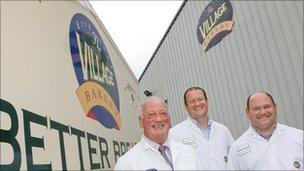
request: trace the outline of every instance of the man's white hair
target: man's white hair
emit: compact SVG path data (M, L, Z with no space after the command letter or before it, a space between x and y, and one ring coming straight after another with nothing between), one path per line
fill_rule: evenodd
M142 105L141 104L141 109L140 116L143 115L143 110L145 105L150 102L153 101L155 101L162 102L166 107L168 109L167 103L161 98L156 96L152 96L150 97L144 101Z

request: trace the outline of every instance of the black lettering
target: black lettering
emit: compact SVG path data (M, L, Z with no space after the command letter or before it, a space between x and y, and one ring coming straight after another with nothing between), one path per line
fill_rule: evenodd
M66 162L65 149L64 143L63 132L69 133L69 127L67 126L52 120L50 120L51 129L55 129L58 130L60 146L61 157L62 165L62 170L67 170Z
M126 150L128 151L131 147L130 148L130 143L128 142L126 142Z
M19 170L21 165L21 153L19 144L16 138L17 132L18 134L18 129L19 127L17 114L15 109L12 104L4 100L0 99L0 115L2 111L3 112L6 113L10 116L11 122L11 128L8 130L6 130L0 129L0 143L3 142L10 144L12 146L14 153L14 157L12 162L13 163L0 165L0 170Z
M96 154L96 149L91 147L90 139L91 140L97 141L97 137L96 136L89 133L87 133L88 148L90 161L90 165L91 169L100 169L100 163L93 163L93 161L92 154Z
M83 137L83 138L85 137L85 133L82 131L75 128L71 127L71 134L75 135L77 136L78 144L79 155L80 163L80 170L84 170L83 159L83 157L81 145L81 138L79 137Z
M120 142L120 147L121 155L125 154L127 150L124 142Z
M118 142L113 140L113 144L114 154L115 162L116 164L117 160L120 156L120 152L119 143Z
M111 167L109 163L108 154L108 145L106 139L99 137L99 142L101 157L102 164L102 168L105 168L104 163L104 158L106 159L108 168L109 168ZM103 150L102 146L103 148L102 144L105 144L105 149Z
M40 116L36 114L23 109L22 109L24 117L24 132L25 144L26 154L27 166L28 170L52 170L52 168L51 164L34 164L33 161L32 147L39 147L44 149L44 142L43 137L41 138L33 137L31 136L31 132L30 123L33 122L37 124L43 125L43 126L47 127L47 118L45 117Z

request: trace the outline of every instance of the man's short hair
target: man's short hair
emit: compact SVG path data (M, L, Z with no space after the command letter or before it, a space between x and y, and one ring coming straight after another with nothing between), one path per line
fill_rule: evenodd
M147 103L151 101L158 101L163 103L166 107L168 110L168 106L167 103L161 98L156 96L152 96L150 97L143 102L141 106L140 116L143 115L143 110L146 104Z
M202 91L204 95L206 100L208 100L207 97L205 90L200 87L196 86L195 86L188 88L185 92L183 98L184 96L184 103L187 107L187 103L186 98L187 93L193 90L201 90Z
M248 96L247 101L247 109L249 109L249 104L251 96L257 93L263 93L267 95L269 97L270 97L271 100L274 105L275 103L273 98L268 92L262 91L257 91L253 93Z

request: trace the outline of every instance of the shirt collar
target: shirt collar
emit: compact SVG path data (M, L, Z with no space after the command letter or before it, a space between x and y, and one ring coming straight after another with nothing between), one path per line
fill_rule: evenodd
M259 136L263 138L267 141L269 141L271 137L275 131L278 125L278 123L276 122L272 132L270 135L266 137L262 136L262 135L259 131L254 128L255 127L250 126L254 132L258 134Z
M206 127L201 126L197 121L190 117L189 117L192 122L200 128L206 129L204 128L210 128L212 123L212 121L213 120L209 119L209 116L207 120L208 120L207 125Z
M158 144L152 141L144 135L143 134L143 138L150 146L151 147L155 150L158 151L160 144ZM170 149L169 137L168 139L167 137L166 141L161 145L163 145L169 148Z

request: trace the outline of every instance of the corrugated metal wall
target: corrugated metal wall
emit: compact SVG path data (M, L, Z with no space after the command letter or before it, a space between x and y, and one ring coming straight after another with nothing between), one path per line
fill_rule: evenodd
M205 53L197 40L196 29L201 13L210 1L186 1L184 5L154 54L139 81L141 91L148 90L154 94L168 100L169 109L172 116L173 126L187 117L182 98L184 92L188 87L196 85L203 87L207 93L209 101L209 115L212 119L222 123L229 127L233 135L237 137L250 127L245 114L246 97L255 90L264 90L270 92L278 104L278 120L282 123L295 127L303 129L303 1L232 1L234 26L231 33L220 42Z

